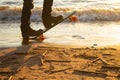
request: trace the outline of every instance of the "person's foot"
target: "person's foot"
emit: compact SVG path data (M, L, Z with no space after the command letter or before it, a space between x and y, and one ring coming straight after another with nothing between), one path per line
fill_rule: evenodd
M37 37L41 35L43 32L43 30L41 29L36 31L32 29L30 29L29 34L28 36L24 37L23 36L22 45L28 45L29 43L29 38L33 36Z
M43 17L43 23L46 29L49 29L50 28L55 24L59 22L64 18L62 17L64 16L60 15L56 17L52 16L48 17L49 18Z
M53 25L59 22L63 19L63 16L62 15L56 16L58 17L51 16L51 25Z
M38 36L42 34L44 32L42 31L44 30L40 29L36 31L37 30L30 29L30 32L29 37L32 36Z

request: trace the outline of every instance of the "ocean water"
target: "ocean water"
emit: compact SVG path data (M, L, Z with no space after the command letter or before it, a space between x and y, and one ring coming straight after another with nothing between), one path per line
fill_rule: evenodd
M54 28L44 34L44 35L46 38L43 42L43 43L60 44L66 45L83 46L92 46L95 44L97 44L97 46L104 46L111 45L120 44L120 37L119 39L120 31L120 0L75 0L54 0L53 7L52 15L56 15L54 16L61 14L64 16L68 15L70 12L75 11L77 11L76 12L75 16L79 19L78 20L77 22L71 22L69 19L58 25ZM16 1L10 0L1 0L0 3L0 47L7 47L20 46L21 44L22 39L20 29L20 23L21 13L23 1L21 0L14 0ZM42 23L41 15L42 11L43 0L34 0L34 8L32 11L31 20L31 24L32 28L37 30L37 29L41 28L43 29L44 27Z
M89 8L93 7L98 8L102 7L106 8L104 7L109 8L119 8L120 6L120 0L54 0L53 8L54 7L70 7L74 8L72 7L77 8ZM15 1L11 0L1 0L0 3L1 6L21 6L23 2L22 0L13 0ZM42 7L43 0L34 0L35 7L36 6Z

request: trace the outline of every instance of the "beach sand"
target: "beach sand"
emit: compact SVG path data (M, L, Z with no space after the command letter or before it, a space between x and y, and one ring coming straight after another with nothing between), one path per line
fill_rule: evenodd
M14 48L8 48L0 49L0 80L120 80L120 50L119 46L115 46L97 47L96 46L86 47L70 46L47 44L40 43L36 43L31 45L26 46L22 46Z

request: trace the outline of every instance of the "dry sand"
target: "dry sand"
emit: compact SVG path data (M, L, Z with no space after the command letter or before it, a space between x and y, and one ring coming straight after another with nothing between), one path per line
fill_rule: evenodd
M12 48L0 49L0 80L120 80L120 50L118 46L117 45L115 49L112 45L112 47L93 47L95 46L89 47L74 47L62 46L58 46L46 44L39 43L41 44L36 44L25 46L21 46L16 48Z

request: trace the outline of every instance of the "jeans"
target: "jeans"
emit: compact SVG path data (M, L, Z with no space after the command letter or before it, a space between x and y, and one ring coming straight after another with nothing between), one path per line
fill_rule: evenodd
M21 26L20 27L23 39L24 38L28 38L30 33L31 28L30 27L30 21L31 13L31 9L33 9L34 5L33 4L33 0L22 0L24 1L23 6L21 18ZM52 8L53 0L44 0L43 7L42 15L43 23L44 25L48 23L49 21L49 19L48 19L51 15Z

